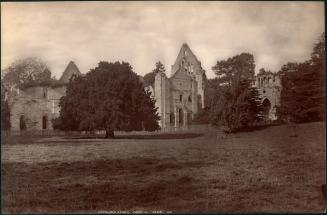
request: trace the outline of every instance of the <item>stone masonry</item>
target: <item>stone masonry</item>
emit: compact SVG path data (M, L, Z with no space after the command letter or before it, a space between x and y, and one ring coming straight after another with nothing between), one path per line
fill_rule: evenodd
M61 97L65 95L66 91L66 85L69 81L73 74L77 75L81 75L81 74L75 63L71 61L66 68L64 72L57 85L49 86L51 85L36 85L17 90L17 95L10 100L11 119L10 117L12 131L19 131L20 129L21 121L24 121L26 125L26 130L52 130L52 119L59 116L59 101Z
M184 43L171 70L171 77L169 78L163 73L158 73L155 78L154 95L156 102L156 107L158 107L158 111L160 118L160 123L161 128L174 127L182 127L187 125L200 108L204 108L204 94L206 77L205 72L201 67L201 63L192 52L188 45Z
M280 105L281 84L281 80L279 75L275 73L270 72L267 72L263 73L259 73L255 78L254 86L257 87L258 90L262 100L262 103L264 107L264 112L265 120L277 120L276 109L276 107Z

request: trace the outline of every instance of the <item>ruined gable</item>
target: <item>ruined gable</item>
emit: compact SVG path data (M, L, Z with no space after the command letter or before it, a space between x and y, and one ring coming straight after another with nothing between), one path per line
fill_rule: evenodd
M174 65L172 65L171 75L173 75L177 72L179 68L183 68L187 71L188 71L190 75L197 75L201 74L201 76L204 72L204 71L201 66L201 63L194 54L186 43L184 43L181 48L179 53L175 61Z
M164 73L157 73L155 80L155 92L156 106L158 109L158 113L160 117L160 124L161 128L177 127L186 126L190 123L192 119L197 112L199 107L203 106L203 99L205 75L205 71L202 69L201 64L190 49L187 44L184 43L178 55L174 65L172 66L171 77L167 78Z

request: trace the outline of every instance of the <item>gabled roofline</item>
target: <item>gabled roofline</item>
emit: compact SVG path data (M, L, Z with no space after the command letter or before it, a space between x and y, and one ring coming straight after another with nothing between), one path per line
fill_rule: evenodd
M201 62L193 52L190 48L187 43L183 43L181 48L171 69L172 69L171 72L171 77L173 77L173 75L177 72L179 68L176 69L177 65L178 67L177 62L182 58L183 58L184 53L182 53L186 50L187 50L189 55L193 58L195 59L195 60L199 65L201 69L201 71L200 72L205 74L205 70L202 67Z

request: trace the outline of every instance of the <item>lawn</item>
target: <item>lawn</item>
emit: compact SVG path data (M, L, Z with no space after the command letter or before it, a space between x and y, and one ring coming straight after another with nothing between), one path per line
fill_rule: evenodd
M310 123L308 124L273 126L262 130L226 135L218 130L207 126L196 130L171 133L139 134L118 134L118 138L112 140L63 137L25 137L5 138L2 147L2 212L9 213L29 212L34 213L87 212L85 213L120 211L202 212L321 212L325 209L321 186L325 181L325 123Z

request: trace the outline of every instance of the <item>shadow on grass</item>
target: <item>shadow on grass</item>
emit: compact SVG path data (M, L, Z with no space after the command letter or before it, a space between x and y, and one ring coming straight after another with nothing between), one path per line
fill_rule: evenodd
M200 167L205 167L212 164L198 160L187 162L180 162L173 159L139 158L138 157L127 159L102 159L90 161L62 162L51 162L34 164L18 163L7 163L2 166L1 171L3 179L3 200L2 209L10 213L34 212L43 213L51 211L58 213L75 213L80 211L87 212L108 210L112 211L125 210L133 210L139 206L145 207L152 210L153 207L162 209L171 210L179 206L179 210L184 210L188 209L201 210L197 207L194 207L194 197L203 198L205 194L203 186L201 182L196 180L194 175L180 174L176 174L181 170L191 168L196 169ZM157 177L159 174L166 171L165 178ZM39 180L48 182L39 184ZM169 173L174 170L175 176ZM187 205L181 204L187 201ZM27 172L31 173L26 175Z
M267 129L267 128L280 125L281 124L269 124L267 125L262 125L250 126L242 128L237 129L237 131L231 132L226 131L228 130L224 130L225 133L232 133L251 132Z
M115 135L115 138L113 139L179 139L196 138L204 135L201 133L181 133L171 134L167 133L169 134L158 134L144 135L140 134L130 135ZM81 136L79 137L69 137L64 139L105 139L105 137L101 136Z

